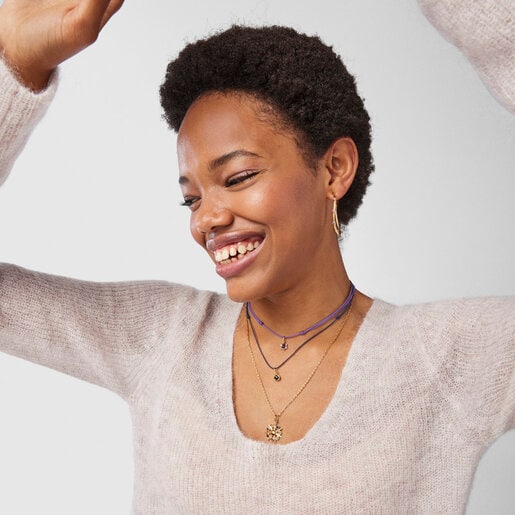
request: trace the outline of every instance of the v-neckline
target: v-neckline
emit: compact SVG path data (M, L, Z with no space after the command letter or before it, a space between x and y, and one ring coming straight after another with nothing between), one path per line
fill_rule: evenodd
M285 444L275 444L253 439L243 433L240 428L236 416L234 402L233 356L234 335L241 311L241 305L236 305L235 312L231 314L231 323L226 323L223 338L222 351L223 357L223 368L218 371L220 375L219 403L226 426L227 436L240 445L262 449L292 449L305 446L318 439L327 441L326 434L334 428L342 416L342 408L352 406L345 400L352 397L352 393L358 388L358 381L362 380L359 371L366 345L370 340L368 336L375 325L373 321L384 302L374 299L359 327L354 337L351 345L335 391L322 414L302 438Z

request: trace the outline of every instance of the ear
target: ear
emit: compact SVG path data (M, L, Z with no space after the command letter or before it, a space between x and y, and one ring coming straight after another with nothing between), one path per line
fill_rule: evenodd
M327 197L331 200L335 198L338 200L346 194L354 179L358 165L359 160L357 148L353 140L348 137L341 137L334 141L324 155L323 160L323 164L326 174L326 187Z

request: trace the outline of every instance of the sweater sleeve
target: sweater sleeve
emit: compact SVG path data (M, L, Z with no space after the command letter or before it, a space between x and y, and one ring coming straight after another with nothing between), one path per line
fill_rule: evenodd
M173 317L180 313L187 299L189 288L161 282L93 283L28 271L14 265L0 264L0 350L113 390L124 398L130 397L145 371L145 364L153 355L173 327Z
M467 299L437 303L430 307L424 326L425 335L422 339L426 344L425 350L427 358L435 373L435 378L445 397L451 400L459 418L474 438L486 447L506 431L515 428L515 297L511 298L489 298Z
M422 10L425 15L444 37L461 50L475 68L483 82L500 103L515 114L515 5L513 0L483 0L479 2L475 0L418 0Z
M5 181L16 159L22 150L34 128L43 116L55 94L58 79L55 71L46 89L38 93L30 91L19 83L2 59L0 59L0 185Z

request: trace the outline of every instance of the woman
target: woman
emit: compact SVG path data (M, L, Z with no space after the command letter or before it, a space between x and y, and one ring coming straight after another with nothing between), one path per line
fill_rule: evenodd
M0 340L2 349L112 389L128 401L133 418L136 464L134 510L138 513L261 512L268 509L286 513L446 513L463 511L474 469L485 447L513 425L515 401L510 380L513 369L513 300L481 299L396 308L353 289L338 248L339 226L355 216L372 171L368 117L351 78L336 55L318 40L281 28L259 29L236 28L190 46L170 66L161 94L168 122L178 133L180 180L185 205L191 209L191 234L208 253L227 286L228 297L163 283L94 284L47 276L4 264L0 270L2 283ZM23 83L34 89L48 88L39 98L29 95L4 69L3 169L7 170L52 93L54 67L92 40L119 6L118 2L85 2L64 16L61 11L24 25L28 31L1 37L6 61Z

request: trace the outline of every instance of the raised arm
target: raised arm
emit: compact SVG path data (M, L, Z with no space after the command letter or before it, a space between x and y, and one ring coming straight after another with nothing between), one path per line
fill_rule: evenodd
M35 363L41 364L117 392L124 398L129 397L143 375L147 373L146 362L149 357L159 351L167 334L173 338L175 317L184 301L190 301L189 296L196 294L192 289L160 282L94 283L34 272L12 265L0 264L0 350Z
M56 369L111 389L127 397L137 382L146 355L157 346L167 332L171 300L175 298L173 287L156 283L101 284L84 282L32 272L12 265L0 264L0 350ZM0 62L0 183L3 181L34 126L43 114L53 95L56 81L54 70L60 63L93 42L104 25L122 4L121 0L48 1L20 0L5 0L0 9L0 48L4 57Z
M3 57L19 79L27 88L37 91L44 89L53 70L61 63L93 43L102 29L114 13L121 7L123 0L74 0L66 1L58 0L41 2L30 0L5 0L0 7L0 47Z
M43 115L54 94L56 85L55 68L62 62L92 43L97 37L102 28L122 4L123 0L46 1L42 2L30 0L5 0L0 9L0 185L4 182L14 162L24 146L31 132Z
M418 0L423 12L429 20L447 40L454 44L469 60L486 86L497 100L515 115L515 37L513 29L513 22L515 15L515 3L511 0L484 0L480 2L473 0Z

